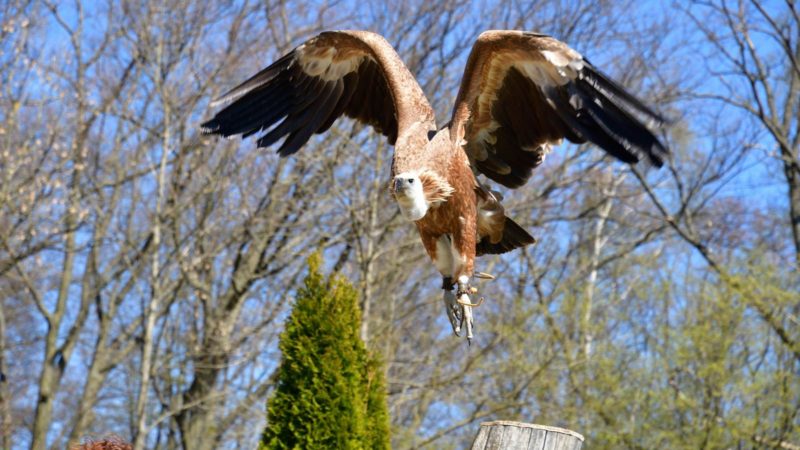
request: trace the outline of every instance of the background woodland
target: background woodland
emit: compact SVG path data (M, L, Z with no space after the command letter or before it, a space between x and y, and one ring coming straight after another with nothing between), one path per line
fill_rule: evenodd
M279 356L277 341L312 252L323 249L325 271L347 276L359 290L362 314L361 336L385 364L394 448L465 448L482 421L499 418L569 427L587 436L587 448L800 448L800 6L793 0L725 0L662 2L591 0L329 2L228 0L98 1L5 0L0 7L0 448L62 448L81 437L114 432L145 449L230 449L255 447L262 432ZM565 41L674 121L663 134L674 155L663 169L630 168L587 146L564 145L555 149L522 190L505 192L508 211L540 241L523 251L478 260L475 269L499 275L480 287L487 300L476 312L476 339L471 347L453 337L440 300L440 280L410 224L404 222L387 192L391 151L383 138L346 119L287 160L255 148L255 142L201 137L197 125L210 116L209 101L323 29L367 29L384 34L418 78L443 124L448 120L469 49L479 33L487 29L522 29L547 33Z

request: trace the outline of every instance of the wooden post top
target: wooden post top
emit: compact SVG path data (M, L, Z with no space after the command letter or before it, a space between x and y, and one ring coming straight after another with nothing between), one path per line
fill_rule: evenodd
M471 450L580 450L584 439L582 435L571 430L556 427L511 421L504 421L481 422L481 427L472 445Z

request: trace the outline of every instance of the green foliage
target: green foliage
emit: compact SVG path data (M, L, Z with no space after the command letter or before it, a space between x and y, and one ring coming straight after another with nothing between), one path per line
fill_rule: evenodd
M763 318L764 307L793 343L798 341L798 329L794 323L800 300L798 278L755 252L750 258L730 263L738 271L722 278L704 271L690 272L662 265L659 260L631 255L603 268L591 297L586 289L591 280L580 270L574 270L539 299L536 292L493 302L480 311L481 337L477 345L485 352L471 354L465 370L456 358L438 360L432 378L435 391L414 405L427 401L463 405L463 416L479 418L470 425L438 435L418 436L429 420L395 428L395 447L466 448L473 439L480 421L502 419L562 426L585 434L587 449L668 449L793 448L800 440L800 387L796 354ZM519 293L528 288L530 281L520 278ZM428 413L438 421L441 416Z
M268 401L268 425L263 435L261 449L320 448L357 449L374 449L389 448L389 421L382 364L375 358L370 357L358 334L361 317L355 289L343 279L325 279L320 272L320 258L317 254L309 259L309 273L300 292L281 338L280 347L282 355L275 395Z

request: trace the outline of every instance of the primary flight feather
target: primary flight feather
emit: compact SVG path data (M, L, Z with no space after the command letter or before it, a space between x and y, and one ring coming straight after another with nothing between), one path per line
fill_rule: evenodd
M226 106L202 126L205 133L225 136L262 134L257 141L258 147L268 147L284 139L277 151L282 157L295 153L316 133L325 132L342 114L374 127L395 147L391 170L391 190L404 217L415 223L425 249L443 278L444 299L456 334L465 318L471 339L470 279L473 275L474 258L482 254L498 254L533 243L535 239L505 214L499 195L477 180L479 173L511 189L523 186L550 148L564 138L576 143L590 141L627 164L644 160L661 167L668 151L649 128L663 123L661 117L563 43L546 35L514 31L486 31L479 36L470 53L450 123L438 130L433 111L419 85L389 43L378 34L362 31L321 32L213 103Z

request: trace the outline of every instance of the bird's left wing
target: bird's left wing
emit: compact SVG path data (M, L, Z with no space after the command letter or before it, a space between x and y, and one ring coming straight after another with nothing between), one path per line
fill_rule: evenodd
M388 137L390 144L394 144L398 136L411 129L416 122L425 123L425 129L435 129L434 113L417 82L389 43L380 35L364 31L333 31L322 33L304 43L214 102L211 106L224 104L228 105L202 126L204 133L228 136L240 134L244 137L263 131L267 133L256 141L259 147L267 147L287 136L278 151L283 156L295 153L306 143L313 134L325 132L339 116L346 115L372 127Z
M463 146L477 171L508 187L515 188L524 184L530 176L533 168L540 164L548 147L564 138L577 143L591 141L615 157L632 164L644 158L658 167L662 164L667 150L642 120L654 124L662 122L661 117L595 68L578 53L563 43L549 36L518 31L488 31L481 34L470 53L450 125L451 139Z

